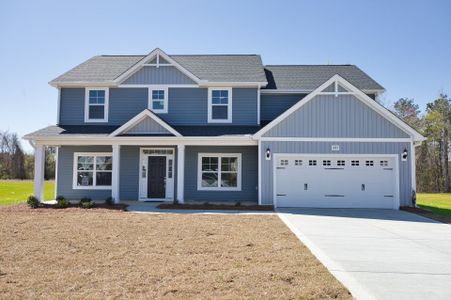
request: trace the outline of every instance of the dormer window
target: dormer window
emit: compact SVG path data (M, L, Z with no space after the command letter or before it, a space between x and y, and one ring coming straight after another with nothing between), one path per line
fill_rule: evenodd
M108 122L108 112L109 92L108 88L87 88L85 95L85 122Z
M168 111L168 88L166 87L153 87L149 88L149 109L156 113L167 113Z
M208 123L228 123L232 122L232 88L210 88L208 92Z

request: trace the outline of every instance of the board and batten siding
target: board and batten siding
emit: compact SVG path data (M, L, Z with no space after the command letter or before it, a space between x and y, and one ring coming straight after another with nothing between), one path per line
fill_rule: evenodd
M271 121L277 117L285 111L291 107L307 95L308 94L261 94L261 121Z
M137 124L132 127L126 131L125 130L125 134L172 134L166 129L154 120L149 117L146 117Z
M263 137L338 137L361 138L409 138L407 134L367 105L352 95L340 95L336 97L333 95L318 95L267 132Z
M144 66L139 70L122 83L125 84L150 84L154 85L181 84L196 84L193 80L173 66L162 66L158 67L152 66Z
M287 153L312 154L332 154L336 155L343 154L394 154L398 155L399 167L399 181L400 189L399 193L401 206L407 206L411 205L412 188L411 175L411 159L410 155L406 161L401 161L400 154L406 149L410 149L410 143L406 142L299 142L263 141L260 150L263 159L261 165L261 185L262 189L261 194L262 205L273 205L273 169L274 159L268 160L264 160L266 149L270 149L272 156L277 153ZM331 145L339 145L341 151L331 151Z
M59 125L81 125L92 124L97 126L102 125L115 125L119 126L124 124L139 113L148 108L148 88L109 88L109 113L108 122L102 123L84 123L85 88L62 88L60 100L60 116ZM208 88L169 88L168 93L168 113L157 113L157 115L171 125L189 125L196 126L209 125L213 126L220 125L220 123L209 124L207 119L208 109ZM227 125L257 125L257 88L233 88L232 110L233 112L232 119L232 123Z
M187 146L185 150L185 173L184 180L185 185L184 192L185 202L194 201L222 202L233 201L243 201L258 202L258 159L257 155L258 151L256 146L220 146L214 147L208 146ZM198 153L241 153L242 166L241 187L241 191L197 191L198 169Z

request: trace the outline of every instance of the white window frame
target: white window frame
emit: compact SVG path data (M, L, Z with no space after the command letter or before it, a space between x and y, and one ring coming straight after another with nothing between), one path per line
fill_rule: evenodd
M241 191L242 167L242 158L241 153L199 153L198 156L197 190L202 191ZM202 187L202 157L213 157L218 158L218 187ZM221 158L232 157L237 158L238 165L237 168L237 187L221 187L221 167L222 169Z
M169 90L168 86L149 86L148 89L148 107L152 112L160 114L163 113L168 113L168 90ZM152 92L155 90L163 90L164 92L164 108L162 109L153 109L153 105Z
M208 123L231 123L232 121L232 102L233 97L232 92L232 88L230 87L212 87L208 88ZM213 108L212 99L212 95L213 91L218 91L216 90L223 91L228 91L228 103L227 105L223 104L213 104L216 106L227 106L228 108L228 112L227 119L213 119L212 112L212 106Z
M108 122L109 102L109 88L99 87L88 87L90 88L85 88L85 105L84 118L85 122L95 123ZM100 90L105 91L104 115L104 119L90 119L89 116L89 105L90 107L89 100L89 92L93 90Z
M112 152L74 152L73 165L73 184L72 188L74 189L81 190L110 190L112 189L112 185L106 186L97 186L96 183L96 172L97 174L96 165L96 157L101 156L111 156L112 158ZM92 172L93 172L93 185L91 186L78 186L77 184L78 164L78 157L80 157L81 156L93 156L94 158L94 168ZM106 171L102 170L101 172L113 172L114 170L114 165L112 165L112 170L110 171Z

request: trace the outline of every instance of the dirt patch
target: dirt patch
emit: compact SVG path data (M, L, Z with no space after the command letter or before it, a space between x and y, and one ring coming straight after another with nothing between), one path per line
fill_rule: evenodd
M44 209L13 211L8 207L1 207L0 212L0 298L49 298L72 299L91 298L224 299L300 299L351 299L349 293L290 231L277 216L153 214L149 215L126 213L118 211L85 210L74 208L62 210Z
M447 224L451 225L451 218L450 216L440 215L433 212L421 208L407 207L401 207L401 211L402 210L420 215L437 221Z
M22 204L6 206L0 208L0 212L20 213L43 213L51 211L56 210L61 213L76 212L76 211L91 212L105 213L114 211L121 212L125 212L128 205L124 204L106 205L108 204L101 203L97 204L97 202L94 207L89 209L85 209L76 204L71 204L67 207L61 209L57 208L55 204L41 204L36 208L31 208L26 204Z
M167 203L163 203L159 205L158 204L157 208L164 209L182 209L205 210L235 210L258 211L272 211L274 210L273 206L253 205L238 205L216 204L211 204L207 203L201 204L179 204Z

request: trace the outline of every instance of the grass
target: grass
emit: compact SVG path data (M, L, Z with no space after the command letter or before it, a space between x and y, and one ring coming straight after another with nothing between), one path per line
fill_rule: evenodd
M351 295L289 230L276 215L233 215L135 214L126 212L86 210L72 208L67 210L42 209L32 210L23 205L0 207L0 261L0 298L47 298L96 299L100 298L207 299L351 299Z
M433 212L437 214L451 217L451 194L419 193L417 196L417 205L420 207Z
M4 205L8 205L21 203L26 202L27 197L33 194L33 181L29 180L0 180L0 206ZM54 199L54 181L45 181L44 186L44 200L50 200Z

